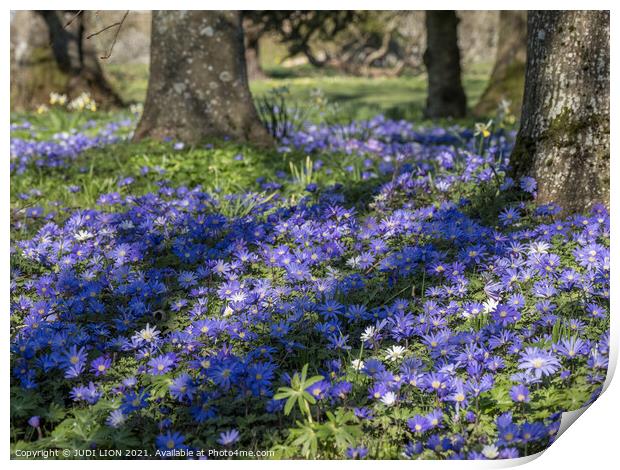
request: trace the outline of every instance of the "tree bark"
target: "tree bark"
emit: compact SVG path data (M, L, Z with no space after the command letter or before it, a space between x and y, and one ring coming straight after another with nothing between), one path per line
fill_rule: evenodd
M426 66L428 77L428 93L425 112L425 116L429 118L462 117L466 115L466 97L461 82L460 50L459 52L457 29L459 21L454 11L448 10L444 11L435 10L426 12L427 46L423 59Z
M518 115L521 109L525 77L527 46L527 11L521 11L501 10L499 17L499 32L495 63L487 86L474 110L474 114L478 116L487 115L494 112L502 99L510 101L514 112Z
M88 92L101 107L120 106L124 103L109 84L100 65L97 53L91 41L87 40L84 33L88 22L88 11L77 15L69 25L65 26L69 19L75 16L76 12L46 10L37 12L27 11L17 11L11 23L11 109L30 109L48 101L50 92L64 93L71 99L83 92Z
M176 138L188 143L195 143L210 138L229 138L262 146L272 145L271 138L259 119L249 90L246 70L241 15L239 11L154 11L152 18L152 33L150 74L147 94L143 115L135 133L135 140L146 138L163 139L167 137Z
M511 158L514 176L532 175L538 182L537 200L541 203L556 203L567 212L580 212L588 210L597 202L609 206L609 169L610 159L609 136L610 86L609 11L530 11L528 15L528 41L526 78L523 108L520 128Z

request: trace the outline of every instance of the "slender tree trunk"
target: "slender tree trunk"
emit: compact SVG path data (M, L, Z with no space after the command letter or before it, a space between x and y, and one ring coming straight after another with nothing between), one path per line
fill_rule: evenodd
M260 64L260 46L258 38L246 38L246 44L245 55L248 78L252 80L267 78Z
M100 65L97 53L92 42L85 38L85 31L89 13L85 12L75 16L76 12L46 10L37 12L27 11L17 11L11 23L11 105L13 109L28 109L48 101L50 92L64 93L72 98L85 91L90 93L100 106L119 106L124 103L109 84ZM65 24L75 15L69 26Z
M523 95L525 76L527 45L527 11L521 11L501 10L499 17L499 28L498 43L495 62L488 84L474 110L476 116L487 115L495 111L499 103L504 99L510 101L512 109L516 114L520 113Z
M568 212L579 212L590 209L594 203L603 203L609 206L609 171L610 159L609 136L610 86L609 11L530 11L528 15L528 55L523 109L520 128L511 161L515 176L530 175L538 181L537 200L542 203L556 203Z
M457 27L459 21L454 11L448 10L444 11L434 10L426 12L427 46L423 59L426 66L428 77L428 93L425 114L427 118L461 117L466 114L466 97L461 82L460 52L458 45Z
M135 133L135 140L146 138L162 139L167 137L176 138L189 143L194 143L210 138L231 138L261 146L271 145L271 138L258 118L249 89L244 54L243 34L240 11L153 11L150 74L147 95L142 118Z
M245 54L247 73L249 80L264 79L266 76L260 64L260 38L263 32L262 27L253 23L250 18L244 16L242 20L245 44Z

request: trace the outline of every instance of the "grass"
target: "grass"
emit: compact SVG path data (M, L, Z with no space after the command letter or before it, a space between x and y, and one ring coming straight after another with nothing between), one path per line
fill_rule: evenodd
M42 197L32 196L26 202L25 206L38 204L48 210L57 207L93 207L100 193L129 190L117 187L118 181L130 176L136 180L131 186L132 193L137 194L153 191L157 182L165 180L176 186L202 185L204 189L225 194L249 190L259 190L256 175L274 175L278 172L290 178L297 168L305 166L305 155L292 154L287 156L223 142L210 149L201 147L174 150L170 144L148 143L121 143L101 149L93 149L80 155L74 164L60 172L47 169L38 169L28 172L19 178L12 178L11 191L11 207L24 207L23 195L35 188L42 192ZM305 77L273 78L251 82L251 88L255 97L267 96L272 89L287 87L286 101L302 107L316 96L316 90L320 90L322 98L346 121L371 118L379 113L393 119L407 119L424 125L431 123L421 118L426 96L426 77L366 78L339 76L309 76ZM144 64L118 65L110 64L106 69L112 83L127 102L141 102L145 96L148 77L148 66ZM49 138L56 132L79 126L84 119L75 120L70 112L66 115L56 113L52 115L12 114L11 121L29 120L38 130L38 138ZM326 163L337 170L328 176L320 173L313 175L324 183L348 181L351 195L365 201L367 187L364 182L350 181L351 175L344 167L359 164L351 156L328 154ZM480 64L467 70L463 78L469 102L475 103L485 87L490 66ZM87 117L102 122L118 119L119 113L96 112ZM472 127L473 117L457 121L462 125ZM67 188L70 184L83 188L77 193L70 193ZM150 173L146 176L141 174L142 168L150 168ZM303 190L300 186L300 193L288 197L299 197Z
M304 155L281 155L222 142L212 149L192 148L176 151L169 144L151 143L122 143L103 149L94 149L81 154L75 164L59 173L45 168L31 171L19 178L13 178L11 187L12 205L23 206L18 196L34 188L42 190L41 204L45 206L76 207L91 207L100 193L118 190L115 184L123 178L130 176L136 179L131 188L132 192L142 193L154 190L155 181L166 179L175 185L193 186L200 183L207 190L228 193L259 188L255 175L271 175L282 172L290 176L292 170L305 164ZM287 87L286 100L299 106L312 100L318 89L325 101L338 110L338 114L348 121L369 118L381 113L392 119L405 119L427 124L421 117L426 97L426 77L368 78L337 76L278 77L251 82L254 97L264 97L273 89ZM144 64L115 65L111 64L105 67L110 80L127 102L140 102L144 100L148 78L148 66ZM30 114L12 114L11 121L27 119L38 129L39 138L49 138L55 133L77 126L81 121L74 122L71 114L55 116ZM475 103L484 89L490 66L480 64L467 70L463 78L469 102ZM343 169L331 175L328 182L337 182L340 177L347 179L351 176L343 168L353 163L350 156L328 154L329 166ZM118 119L119 113L96 112L88 117L103 122ZM140 175L143 167L164 171L157 177ZM85 188L80 193L71 193L66 189L69 184ZM474 120L467 118L457 122L470 127ZM351 190L363 196L365 189L362 184L360 188ZM244 159L234 159L241 154Z
M337 75L329 75L323 72L318 76L310 74L302 69L306 76L289 76L252 81L250 87L253 95L258 98L266 95L272 89L282 87L288 88L291 100L302 103L309 100L313 90L321 90L327 100L338 105L342 113L348 120L359 119L367 119L378 114L383 114L392 119L405 119L415 121L421 121L426 98L426 75L410 76L390 78L368 78ZM127 102L141 102L145 99L148 77L148 66L144 64L132 64L128 65L109 65L107 69L112 84ZM467 68L462 76L470 108L475 105L485 88L492 64L481 63ZM283 75L277 73L277 69L272 69L273 74ZM466 120L469 125L472 120ZM295 69L290 74L294 75Z
M426 98L426 74L412 77L372 78L337 76L281 78L272 78L251 83L252 93L256 96L262 96L273 88L285 86L289 89L292 98L297 101L306 101L312 89L320 89L328 101L338 104L344 114L351 119L366 119L381 113L393 119L421 120ZM469 104L474 105L484 90L490 68L484 63L464 73L463 80Z
M262 193L260 197L270 197L270 192L263 192L257 178L262 177L277 183L288 182L280 195L293 202L302 198L306 184L313 182L323 185L348 182L347 196L362 204L368 194L367 183L345 170L346 166L359 164L354 156L328 153L319 157L332 172L307 172L305 168L313 163L304 153L294 152L283 155L273 151L256 149L252 147L225 142L218 142L212 147L187 147L181 150L175 150L170 143L146 142L136 143L122 142L117 144L88 150L79 155L74 163L60 170L45 168L33 168L11 181L11 208L15 210L41 206L47 212L56 212L60 215L70 209L94 207L101 194L117 192L124 196L129 193L137 195L155 191L163 181L173 187L194 187L198 185L210 193L223 195L251 191ZM134 178L130 186L119 186L119 182L128 177ZM33 231L39 227L28 225L24 230ZM70 191L69 186L79 186L79 192ZM23 238L31 233L21 232L18 237Z

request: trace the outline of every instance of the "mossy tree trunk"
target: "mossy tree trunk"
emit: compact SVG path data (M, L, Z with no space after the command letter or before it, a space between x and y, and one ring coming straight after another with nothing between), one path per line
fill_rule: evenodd
M609 11L529 11L528 16L528 43L526 81L521 123L515 147L510 158L515 177L526 175L535 177L538 183L537 199L541 203L556 203L568 212L580 212L590 209L594 203L603 203L609 206L609 173L610 159L609 136L610 86Z
M162 139L168 137L179 139L188 143L195 143L211 138L229 138L262 146L272 145L271 138L260 121L253 103L248 84L245 60L241 15L239 11L154 11L152 18L152 32L150 74L147 94L143 115L135 133L135 140L146 138Z
M90 93L100 106L117 106L123 104L119 96L109 84L100 65L97 52L92 42L85 38L85 32L89 19L89 11L75 16L77 12L47 10L38 12L26 11L16 11L11 23L11 109L29 109L48 101L50 92L64 93L72 98L85 91ZM66 25L73 16L73 21Z
M502 100L510 101L512 109L516 114L520 113L524 88L527 46L527 11L501 10L499 17L499 26L498 43L494 67L491 73L488 84L474 110L476 116L488 115L494 112Z
M429 118L461 117L465 115L467 110L466 97L461 81L461 69L457 30L459 20L456 15L455 11L447 10L443 11L435 10L426 12L427 48L423 57L428 76L428 92L425 112L425 116Z

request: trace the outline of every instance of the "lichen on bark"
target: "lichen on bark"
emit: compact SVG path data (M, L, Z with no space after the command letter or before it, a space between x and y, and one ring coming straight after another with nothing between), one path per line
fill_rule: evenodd
M609 204L609 12L575 12L535 11L529 13L528 30L528 59L522 120L511 160L513 176L518 177L526 175L536 177L538 184L537 200L542 203L557 203L567 212L583 212L597 203Z
M255 109L249 89L244 54L243 36L240 11L189 11L185 12L155 11L152 18L151 68L147 95L143 115L134 136L136 140L147 138L159 139L174 138L189 143L196 143L207 140L228 138L261 146L271 146L273 141L261 122Z

